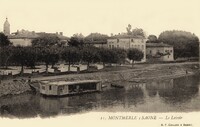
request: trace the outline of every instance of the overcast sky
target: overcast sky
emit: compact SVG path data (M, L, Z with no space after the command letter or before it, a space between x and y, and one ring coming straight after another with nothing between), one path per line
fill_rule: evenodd
M63 32L65 36L70 36L76 33L81 33L85 36L92 32L97 32L110 35L112 33L116 34L121 32L125 32L128 24L131 24L133 28L141 28L146 31L147 35L152 34L158 35L162 32L166 30L183 30L188 31L194 33L200 37L200 0L0 0L0 31L3 31L3 24L7 16L11 26L11 33L22 29L39 32Z

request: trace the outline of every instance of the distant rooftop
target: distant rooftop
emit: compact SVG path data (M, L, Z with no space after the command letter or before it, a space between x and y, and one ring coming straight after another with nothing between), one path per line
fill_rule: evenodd
M165 45L162 41L161 43L146 43L146 47L173 47L173 46L166 44Z
M17 32L15 32L8 36L9 39L23 38L26 38L31 39L39 37L34 31L30 31L22 29L22 30L19 31L18 29Z
M58 33L59 32L54 33L50 33L40 32L36 33L35 31L30 31L22 29L22 30L19 31L18 29L17 32L15 32L8 36L9 39L32 39L37 38L46 34L55 35L62 40L68 40L69 38L65 36L64 37L62 32Z
M103 40L101 41L86 41L85 44L107 44L107 40Z
M132 38L145 39L145 37L138 35L129 35L125 33L119 33L118 35L114 35L109 37L109 39L113 39L126 38Z
M39 33L35 33L40 36L49 35L55 35L62 40L68 40L70 38L65 36L64 36L62 32L58 33L59 32L54 33L50 33L42 32L37 32Z

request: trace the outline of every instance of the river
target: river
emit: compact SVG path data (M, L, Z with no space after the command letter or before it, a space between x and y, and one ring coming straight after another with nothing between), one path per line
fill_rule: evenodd
M199 76L189 76L187 77L182 77L173 79L161 80L155 80L149 81L145 83L130 83L124 82L125 88L114 88L109 86L105 88L104 87L102 92L79 95L66 97L44 97L37 93L27 93L19 95L0 97L0 117L30 118L38 116L44 118L57 116L61 115L70 115L91 112L185 112L200 111L200 94L199 90L200 84Z

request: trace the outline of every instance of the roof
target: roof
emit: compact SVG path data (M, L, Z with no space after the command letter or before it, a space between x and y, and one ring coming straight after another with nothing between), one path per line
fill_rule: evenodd
M8 19L7 17L5 23L4 21L4 26L5 26L8 25L6 26L10 25L8 21Z
M79 81L51 81L53 82L49 81L42 81L43 84L54 85L60 86L61 85L72 85L79 84L79 85L83 84L92 83L97 83L101 81L97 80L81 80Z
M146 43L146 47L173 47L173 46L166 44L165 44L161 42L162 43Z
M39 36L19 36L13 35L15 36L8 36L9 39L34 39L38 37Z
M90 41L84 43L87 44L107 44L107 41L94 41L88 42Z
M119 35L115 35L108 38L109 39L113 39L126 38L134 38L141 39L145 39L145 37L137 35L138 36L134 35L122 34L117 34Z
M19 31L18 29L17 32L15 32L8 36L9 39L33 39L39 37L34 31L30 31L22 29L22 30Z
M64 40L69 40L69 37L67 37L63 35L56 33L51 33L39 32L40 33L35 33L39 36L52 35L57 36L59 39Z
M69 38L63 35L56 33L46 33L44 32L36 33L33 31L23 30L23 29L20 31L15 32L7 37L10 39L33 39L37 38L41 36L50 35L54 35L58 37L59 39L64 40L69 40Z

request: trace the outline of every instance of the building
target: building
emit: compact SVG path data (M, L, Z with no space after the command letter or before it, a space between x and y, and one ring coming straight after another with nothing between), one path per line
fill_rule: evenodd
M8 38L13 45L16 46L31 46L32 44L32 42L31 44L32 40L40 36L38 35L33 31L23 30L23 29L21 30L19 32L19 30L16 32L9 35Z
M139 36L135 37L137 36L132 35L122 34L117 34L119 35L112 36L107 39L107 47L111 49L114 48L121 48L126 49L135 48L141 50L144 54L144 58L140 61L142 62L146 62L146 43L147 39L143 37Z
M10 25L8 21L8 19L7 17L5 23L4 21L3 31L6 36L10 35Z
M69 39L68 37L64 36L63 37L63 32L57 33L59 32L53 33L47 33L43 32L37 33L35 31L31 31L25 30L23 29L19 31L20 30L16 30L18 31L11 34L10 31L10 23L8 22L8 18L6 18L6 20L3 26L3 33L7 36L11 43L15 46L31 46L33 40L46 34L47 35L53 35L57 36L60 40L60 43L64 45L67 45L67 43Z
M35 33L40 37L49 36L56 37L61 41L57 42L61 45L65 46L69 46L68 45L69 38L63 35L63 32L57 33L59 32L53 33L39 32L41 33Z
M58 35L57 31L56 33L47 33L43 32L37 33L34 31L30 31L21 29L23 30L19 31L19 29L17 32L13 33L12 34L8 36L8 38L13 45L16 46L30 46L32 45L32 41L37 38L43 36L48 35L52 35L56 36L60 39L60 43L64 44L62 45L67 45L68 40L69 38L65 36L64 37L61 31Z
M101 40L103 41L98 41L86 42L83 44L87 45L91 45L95 47L102 48L107 48L107 41L105 41Z
M173 61L174 59L174 53L173 46L166 44L165 44L161 42L162 43L148 43L147 42L146 47L147 60L148 62L163 61Z

